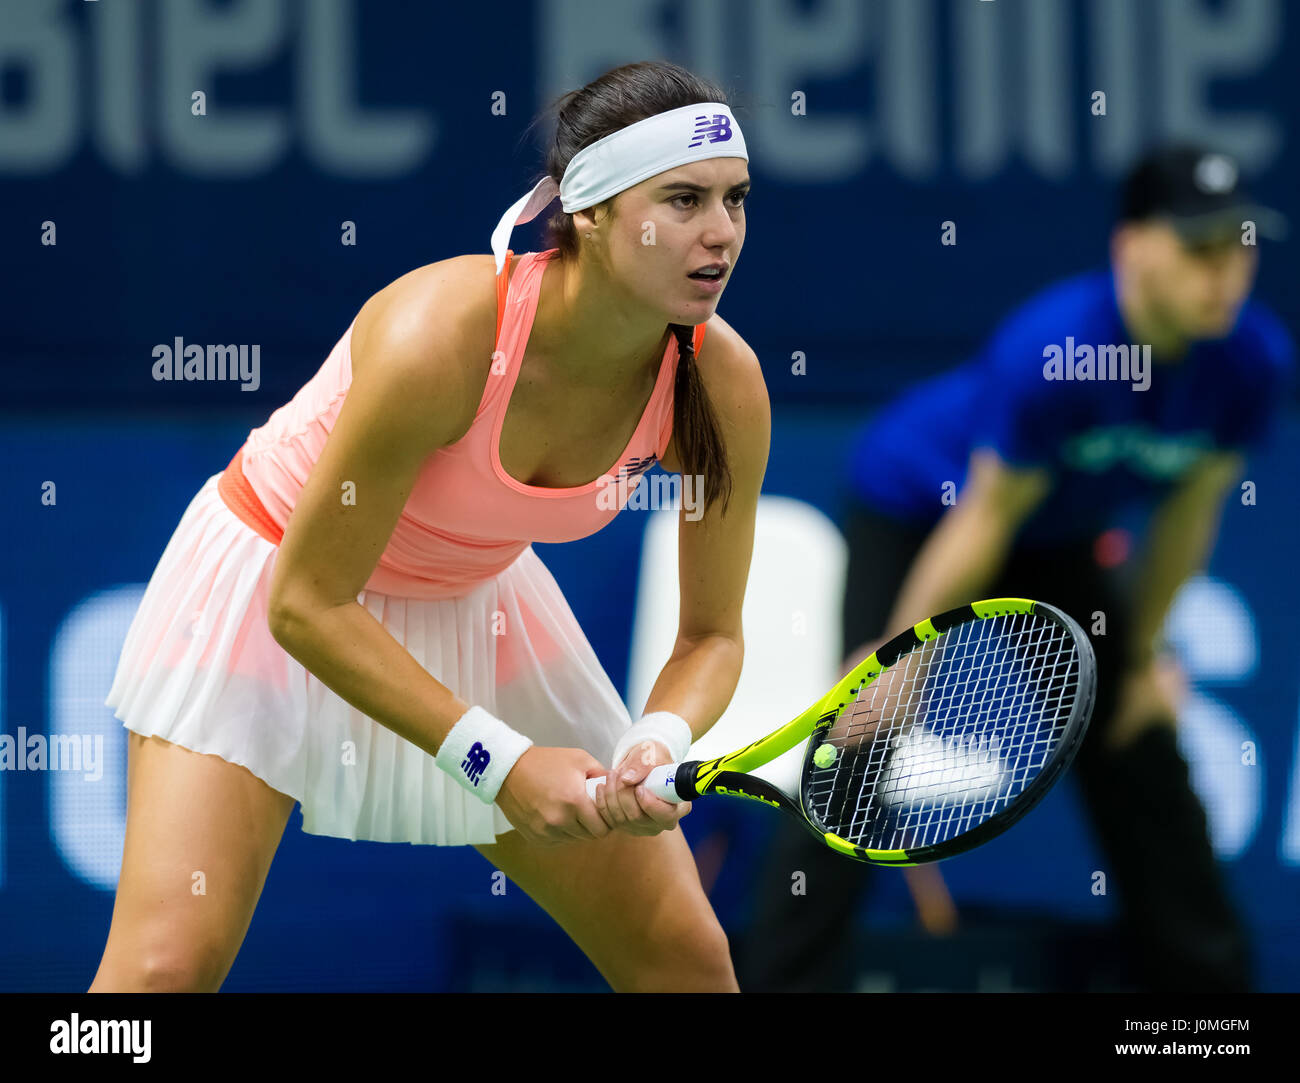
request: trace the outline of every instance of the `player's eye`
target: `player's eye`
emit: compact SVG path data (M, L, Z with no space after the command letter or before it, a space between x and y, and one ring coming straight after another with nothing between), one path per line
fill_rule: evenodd
M731 192L729 198L733 200L732 206L737 208L743 205L748 195L748 190ZM681 200L690 200L694 201L698 198L693 194L684 194L673 198L670 202L674 204ZM686 209L685 206L680 209Z

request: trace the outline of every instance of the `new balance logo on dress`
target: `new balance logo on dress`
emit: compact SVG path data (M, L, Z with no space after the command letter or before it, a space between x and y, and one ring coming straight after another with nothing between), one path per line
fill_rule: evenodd
M484 771L490 762L491 756L480 742L475 742L471 747L461 765L468 779L477 787Z
M620 467L618 474L620 479L630 479L643 473L658 461L654 454L640 458L634 458Z

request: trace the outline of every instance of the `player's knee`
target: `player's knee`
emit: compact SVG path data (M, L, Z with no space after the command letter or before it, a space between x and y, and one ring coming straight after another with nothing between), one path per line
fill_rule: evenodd
M218 974L216 966L210 961L190 955L177 955L165 954L147 958L141 966L141 977L149 991L168 992L217 992L223 975Z
M646 953L632 981L633 991L648 992L727 991L737 989L728 937L710 909L705 914L693 920L673 923L645 941Z
M90 988L90 992L170 993L187 992L216 992L220 979L215 979L212 970L190 959L173 956L155 955L121 963L105 961Z
M149 947L127 951L112 945L107 949L90 992L216 992L224 979L231 960L215 945L190 944L183 947L159 942Z

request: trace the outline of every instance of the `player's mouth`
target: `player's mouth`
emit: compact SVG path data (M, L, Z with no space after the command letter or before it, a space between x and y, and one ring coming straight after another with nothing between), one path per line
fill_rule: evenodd
M726 279L729 266L726 262L718 261L701 267L687 276L694 282L701 291L710 294L720 293L723 288Z

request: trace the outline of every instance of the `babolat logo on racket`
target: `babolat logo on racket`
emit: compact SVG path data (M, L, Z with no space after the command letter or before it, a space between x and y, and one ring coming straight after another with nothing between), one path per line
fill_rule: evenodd
M697 146L704 142L715 143L731 140L732 134L730 119L725 115L700 115L695 118L695 128L693 141L688 144L688 148Z
M713 792L717 794L748 798L762 802L776 808L780 808L780 803L772 799L755 793L751 793L737 788L729 788L720 784L714 786Z
M484 771L490 762L491 757L489 752L482 746L481 742L475 742L469 750L466 757L461 764L462 769L466 772L467 778L477 786Z

